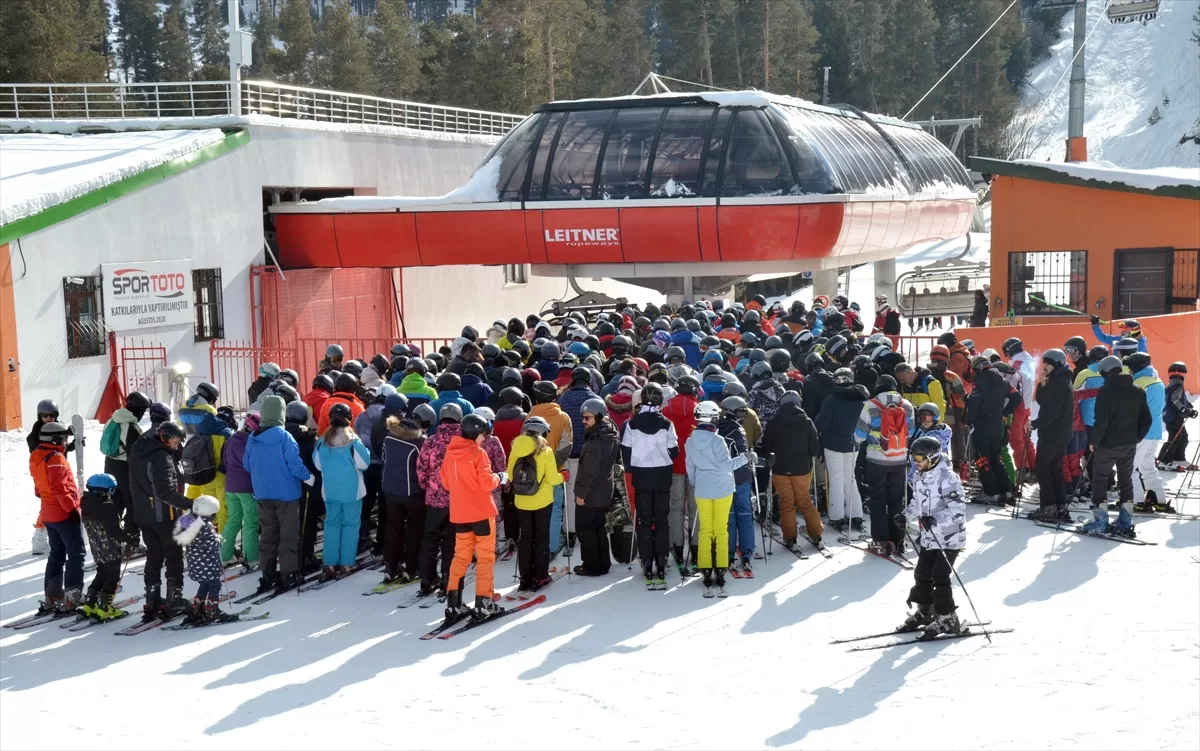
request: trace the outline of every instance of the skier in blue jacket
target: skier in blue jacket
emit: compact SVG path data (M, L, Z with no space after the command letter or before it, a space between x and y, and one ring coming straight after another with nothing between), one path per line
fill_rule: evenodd
M1100 317L1092 315L1091 320L1093 333L1100 342L1111 347L1123 338L1131 338L1138 341L1138 351L1145 353L1148 349L1147 341L1141 330L1140 323L1135 319L1126 319L1118 323L1119 334L1111 335L1104 332L1100 325Z

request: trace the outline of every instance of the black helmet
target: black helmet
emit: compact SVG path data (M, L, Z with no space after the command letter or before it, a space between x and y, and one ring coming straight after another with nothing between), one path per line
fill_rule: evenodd
M1122 356L1128 354L1138 351L1139 347L1138 340L1130 337L1125 337L1118 340L1113 347L1113 353L1118 356Z
M133 391L128 394L125 401L125 408L140 420L150 406L151 401L148 396L139 391ZM42 407L45 402L38 404L38 414L43 414ZM49 403L53 406L53 402Z
M393 373L399 373L405 370L409 359L407 355L397 355L392 358L387 369Z
M436 387L439 392L452 390L457 391L461 389L461 378L456 373L450 372L446 372L439 375L436 380Z
M592 371L585 366L580 365L575 367L571 372L571 382L582 382L586 384L591 384Z
M301 400L287 405L285 409L285 421L295 423L306 424L312 415L309 406Z
M1057 349L1049 349L1044 352L1041 357L1042 361L1051 363L1056 367L1067 367L1069 364L1067 356L1063 350Z
M49 414L57 417L60 413L59 409L54 401L49 399L40 400L37 406L37 414L40 418L41 415ZM140 392L134 392L130 396L134 394L140 394ZM143 394L141 398L145 398Z
M182 427L173 421L165 420L159 424L157 432L158 437L163 440L167 440L177 438L182 440L186 437Z
M724 399L720 402L720 407L724 412L740 418L742 414L744 414L748 407L746 401L742 396L734 395L726 395Z
M543 360L557 360L560 355L560 349L558 344L554 342L544 342L540 349L540 355Z
M681 377L675 382L675 390L680 394L695 396L699 392L701 385L698 379L694 376L689 374Z
M332 393L335 387L335 384L332 378L325 374L320 374L313 378L312 385L312 389L319 389L327 392Z
M945 332L938 337L937 344L949 347L956 345L957 341L955 334L952 332Z
M202 382L195 387L194 392L197 396L201 397L207 403L215 406L219 398L220 392L219 388L210 382Z
M620 349L623 351L628 349L633 346L632 340L624 335L617 335L612 339L611 346L616 355L616 350Z
M359 360L350 360L343 363L343 372L351 374L360 379L365 366Z
M767 303L766 297L761 294L756 294L751 298L750 302L757 302L761 306L765 308Z
M300 379L299 375L295 370L289 369L283 369L277 378L286 382L294 388L299 388ZM381 373L385 371L380 370L377 372Z
M423 376L428 372L428 367L423 359L416 357L411 357L406 364L406 372L415 372Z
M1100 361L1110 354L1106 346L1102 345L1095 345L1088 350L1087 354L1089 363L1095 363Z
M502 406L507 405L519 406L523 404L524 398L524 394L519 388L510 386L502 389L499 394L499 402Z
M492 343L488 343L483 346L481 352L483 359L490 359L494 360L495 358L499 357L502 351L498 345Z
M747 396L747 389L741 382L735 380L727 383L722 393L725 398L737 396L743 397Z
M558 386L552 381L541 380L534 383L532 390L535 403L547 403L555 401L558 395Z
M741 335L741 343L744 348L748 348L757 347L758 343L758 337L751 332L747 332Z
M1023 343L1018 337L1010 337L1003 342L1001 349L1004 355L1010 358L1016 354L1023 351Z
M46 442L58 444L64 442L69 433L69 428L65 425L56 421L43 423L39 430L39 440Z
M700 342L700 346L707 348L705 349L719 348L721 343L721 339L712 335L705 335Z
M375 369L378 374L382 376L389 368L390 364L389 360L381 353L377 353L372 358L370 362L370 366Z
M936 464L937 458L941 453L941 442L936 436L921 436L913 441L910 447L910 454L913 456L920 456L925 457Z
M781 348L783 344L782 340L779 336L774 335L767 337L762 348L768 351L775 349Z
M396 343L390 348L390 353L393 357L402 356L406 357L410 355L410 351L406 345L402 343Z
M811 352L805 357L804 364L807 375L823 369L825 364L823 357L819 353Z
M330 360L344 357L344 352L342 347L337 344L329 344L325 351L325 357Z
M856 355L851 364L851 368L856 372L861 370L871 365L871 360L869 356L864 354Z
M896 381L892 376L884 374L878 377L874 391L874 395L897 390L898 386Z
M726 339L720 339L720 347L721 351L731 356L736 350L736 346L732 340Z
M473 342L479 339L478 331L473 326L467 325L462 328L461 337Z
M686 360L686 354L682 347L678 346L672 346L667 349L666 356L666 360L670 362L677 359L680 360Z
M782 349L772 349L767 356L767 361L772 371L776 373L785 373L791 366L791 358L788 352Z
M337 376L334 382L334 392L351 393L356 392L359 384L358 378L349 372L345 372Z
M1135 352L1123 358L1123 363L1131 372L1136 374L1139 371L1151 365L1151 358L1148 353L1140 352Z
M286 405L300 400L300 396L297 390L287 383L281 381L277 381L272 385L271 392L275 395L281 397L284 401Z
M720 324L722 328L728 328L735 327L737 323L736 317L731 313L725 313L721 315Z
M758 348L754 348L745 354L750 363L754 363L766 361L767 357L767 353L762 349Z
M648 317L644 316L638 316L634 321L635 329L640 328L649 328L651 325L651 321Z
M756 310L747 310L743 316L743 323L759 324L761 320L761 314Z
M1188 373L1187 364L1181 361L1177 361L1170 364L1168 368L1168 376L1175 375L1177 374L1185 376Z
M1063 346L1063 350L1069 354L1075 354L1082 355L1086 354L1088 347L1085 339L1079 336L1075 336L1068 339Z
M491 423L479 415L473 413L462 417L460 433L463 438L473 441L481 435L488 435L491 431Z
M671 331L686 330L687 326L685 320L681 318L673 318L670 322L669 327Z
M608 413L607 406L602 398L591 398L583 402L580 409L580 414L591 414L597 417L607 417Z
M1106 375L1113 372L1120 372L1122 365L1121 361L1116 356L1110 355L1102 359L1099 364L1098 370L1101 375Z
M336 422L344 422L347 427L353 419L353 415L349 405L339 402L332 405L328 413L328 417L331 424L336 424Z
M707 381L711 376L724 381L724 369L718 363L710 363L702 370L702 377Z
M701 330L701 326L699 320L692 318L686 321L686 328L690 331L694 333L699 333Z
M660 408L664 400L664 391L661 385L653 382L648 382L643 387L641 393L641 404Z
M785 323L781 322L775 325L775 334L783 338L791 337L791 328Z
M616 330L612 323L611 323L606 320L597 325L595 328L595 333L597 337L606 336L613 336L616 334Z
M761 361L756 363L751 367L750 371L752 379L757 380L771 377L773 371L772 366L767 362Z

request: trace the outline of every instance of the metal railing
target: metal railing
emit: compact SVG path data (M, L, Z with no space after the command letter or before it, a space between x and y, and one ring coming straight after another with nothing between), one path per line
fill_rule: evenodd
M240 114L233 111L229 81L207 82L27 84L0 84L0 118L49 119L87 119L174 118L250 114L332 123L379 125L435 132L502 136L523 120L525 116L413 102L279 84L265 81L242 81Z

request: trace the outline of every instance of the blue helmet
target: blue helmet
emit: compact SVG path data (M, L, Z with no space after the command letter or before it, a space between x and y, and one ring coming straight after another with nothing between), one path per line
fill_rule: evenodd
M567 348L567 352L574 355L579 358L586 358L591 352L590 346L581 341L574 341Z
M715 349L710 349L705 352L701 359L701 364L707 364L714 363L719 364L725 362L720 351Z
M86 488L90 490L111 494L117 490L117 483L116 479L113 475L105 473L99 473L90 476L86 483Z

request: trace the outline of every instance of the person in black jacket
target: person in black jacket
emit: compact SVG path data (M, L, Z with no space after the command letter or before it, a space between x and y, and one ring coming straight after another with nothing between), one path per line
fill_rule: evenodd
M845 533L848 523L852 532L861 532L863 515L861 495L855 477L855 465L858 452L853 438L863 405L870 396L864 386L853 383L854 375L849 368L839 368L833 375L833 390L821 405L815 422L828 474L828 512L831 526L840 533Z
M804 410L811 420L815 421L824 401L834 389L834 382L833 378L826 368L825 360L819 354L811 353L804 358L804 367L806 374L803 387L802 404Z
M640 412L625 424L621 436L622 463L631 477L635 498L636 524L639 554L648 589L666 589L665 573L670 544L669 517L670 494L674 460L680 450L674 425L661 414L664 392L660 384L649 382L642 388Z
M258 371L258 376L249 387L247 392L248 400L247 404L254 404L258 399L268 388L272 382L278 378L281 372L280 366L272 362L265 362L260 367Z
M802 407L800 395L788 391L780 400L778 412L767 422L762 440L762 449L765 454L774 454L773 485L780 498L780 520L785 548L795 549L798 534L797 513L804 517L807 537L820 548L823 529L820 515L813 503L810 492L811 475L816 457L821 452L816 429Z
M982 290L976 290L974 294L973 309L969 321L970 326L978 328L986 326L989 310L987 294ZM1041 437L1039 434L1039 441Z
M1004 419L1013 414L1022 401L1021 395L996 371L988 357L976 356L971 362L974 378L972 391L967 398L967 412L966 421L971 430L971 440L977 455L976 464L984 495L975 502L1001 504L1011 491L1012 484L1001 458L1003 447L1007 443Z
M382 488L387 506L384 552L386 571L383 584L409 581L419 576L419 561L425 521L425 494L418 481L416 469L417 458L426 438L416 418L396 415L386 418L386 434L380 454L383 458Z
M1035 470L1040 492L1040 507L1030 517L1049 521L1058 518L1069 521L1064 459L1067 446L1073 434L1074 410L1073 376L1068 356L1060 349L1051 349L1042 354L1042 376L1035 397L1039 407L1039 417L1031 422L1032 428L1038 431L1038 447Z
M116 478L109 474L96 474L88 478L85 492L81 495L80 510L84 529L87 535L93 560L96 565L96 574L88 589L82 611L87 615L103 620L114 617L121 612L112 608L113 597L119 586L121 575L121 562L124 547L135 544L138 539L121 528L122 508L118 500L119 489Z
M315 557L315 546L319 520L326 513L322 489L322 475L315 467L313 456L317 435L308 426L311 415L308 405L303 402L292 402L285 407L285 429L297 442L301 461L315 479L311 486L301 484L300 513L301 532L300 551L300 574L304 575L321 568Z
M1100 362L1098 369L1104 381L1097 394L1095 405L1095 420L1090 438L1093 450L1092 484L1093 519L1083 526L1084 531L1098 533L1108 532L1133 537L1133 463L1137 445L1149 432L1152 420L1145 393L1133 383L1132 376L1122 372L1122 363L1117 357L1109 355ZM1111 481L1114 463L1116 467L1120 504L1117 522L1109 526L1108 517L1107 492Z
M740 554L741 570L744 576L753 576L752 564L755 547L754 516L752 499L752 467L758 458L752 452L743 424L747 406L741 397L727 396L720 402L721 413L716 430L730 448L730 458L747 455L748 463L733 470L735 486L728 527L730 560L728 568L735 571L739 562L735 556L735 552Z
M192 501L182 494L176 460L184 435L183 428L170 420L159 423L157 431L145 433L132 447L129 457L130 487L134 508L134 516L147 550L144 577L146 596L143 619L147 621L181 614L187 609L182 596L183 578L183 551L173 538L175 520L183 513L191 509ZM161 595L161 573L165 562L166 572L166 598Z
M604 401L599 398L592 398L581 404L580 411L586 432L575 478L573 503L576 507L576 532L581 551L582 564L574 566L574 573L583 576L602 576L608 573L611 561L606 526L607 514L612 504L614 469L619 457L619 445L616 427L609 418Z

